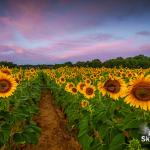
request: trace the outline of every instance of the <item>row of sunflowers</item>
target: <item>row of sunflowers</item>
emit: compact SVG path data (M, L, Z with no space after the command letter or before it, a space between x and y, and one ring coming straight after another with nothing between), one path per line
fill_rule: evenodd
M39 71L34 69L30 69L26 70L16 68L12 69L8 68L9 67L0 66L0 149L4 150L13 149L18 149L22 147L23 145L28 144L34 144L38 142L38 139L40 135L40 129L33 120L33 116L34 116L39 113L37 112L39 111L38 104L40 96L41 88L41 76Z
M79 141L83 147L84 150L117 150L126 149L139 150L144 147L148 147L150 143L148 142L141 142L141 136L147 134L146 129L150 127L150 69L132 69L124 68L117 69L101 68L97 69L91 68L66 67L55 69L33 69L33 68L25 70L16 68L12 69L1 66L0 69L0 147L3 149L17 149L18 146L26 144L37 144L40 133L40 130L33 120L33 116L38 113L38 104L40 96L41 87L43 80L47 82L47 86L52 90L56 103L61 106L68 119L69 128L70 132L75 132Z
M47 86L52 90L56 103L62 107L64 112L67 116L69 124L70 130L76 133L79 141L83 147L84 150L117 150L126 149L139 150L142 148L150 146L150 142L141 142L142 135L147 135L148 131L144 129L150 128L150 69L134 69L122 68L118 69L114 68L113 69L105 68L93 68L64 67L56 69L44 69L45 79L47 82Z

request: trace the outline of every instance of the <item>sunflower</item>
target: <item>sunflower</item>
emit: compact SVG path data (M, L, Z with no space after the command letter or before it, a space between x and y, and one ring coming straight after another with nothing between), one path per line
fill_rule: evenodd
M137 108L141 107L139 108L146 110L150 110L150 79L146 78L143 75L142 77L138 77L140 78L135 79L129 83L128 92L127 91L127 96L124 101L127 103L131 104L130 105L135 107Z
M133 77L133 73L132 72L128 72L126 75L127 78L132 78Z
M82 79L85 81L87 78L87 77L83 75Z
M81 82L79 82L77 86L77 90L81 93L83 93L83 88L87 85L85 83Z
M22 73L20 71L17 75L17 76L21 81L22 77Z
M7 75L11 75L12 71L12 70L7 67L4 67L0 69L1 72Z
M4 97L3 98L11 96L14 91L16 90L17 84L14 78L9 75L3 74L5 73L0 73L0 97Z
M37 71L33 68L32 67L29 71L32 73Z
M77 88L76 87L72 87L70 91L71 93L75 95L76 93L77 95Z
M85 87L84 85L83 92L84 96L89 99L93 98L95 95L94 91L95 93L95 87L92 85L86 85Z
M62 84L66 82L66 80L64 76L61 76L59 79L60 83L62 83Z
M60 80L56 78L55 79L56 84L60 86L61 84Z
M27 71L25 73L25 79L30 80L31 76L31 72Z
M89 101L85 100L82 100L80 104L82 108L84 108L88 106L89 105Z
M104 96L107 94L112 98L115 100L119 98L120 97L125 97L126 95L127 87L125 83L122 79L115 77L111 78L110 78L104 82L103 83L99 82L98 84L98 88L99 90L102 94Z
M89 85L91 84L91 80L87 78L85 81L86 84Z
M71 91L71 88L75 86L74 85L72 82L68 82L65 87L66 92L67 91Z
M93 80L94 78L93 74L92 76L91 74L90 79Z

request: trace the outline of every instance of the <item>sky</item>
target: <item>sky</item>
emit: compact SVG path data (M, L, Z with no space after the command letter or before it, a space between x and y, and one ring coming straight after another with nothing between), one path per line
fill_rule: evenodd
M148 56L150 56L150 0L0 0L0 61L4 60L11 61L18 64L46 64L63 63L69 61L73 62L90 60L95 59L99 59L103 61L113 58L120 57L130 57L141 54Z

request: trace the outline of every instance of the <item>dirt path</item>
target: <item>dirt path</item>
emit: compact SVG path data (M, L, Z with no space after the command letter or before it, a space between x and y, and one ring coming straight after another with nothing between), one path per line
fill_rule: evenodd
M41 128L41 136L37 145L31 145L26 148L26 150L79 150L81 149L80 146L76 140L72 137L68 135L64 128L66 123L66 122L62 113L59 109L52 104L52 98L51 94L49 90L43 90L42 93L42 97L40 103L40 114L37 119L37 122L38 124Z

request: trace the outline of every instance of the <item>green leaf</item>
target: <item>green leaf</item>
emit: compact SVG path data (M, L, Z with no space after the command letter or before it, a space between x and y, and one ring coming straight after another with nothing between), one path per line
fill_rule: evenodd
M24 131L27 132L34 132L40 134L41 129L35 124L31 123L33 124L31 124L27 126L26 126Z
M9 138L10 132L10 126L7 124L5 124L1 126L0 133L0 145L2 145L6 143L7 143L7 142Z
M81 135L82 137L82 135L87 133L89 129L88 119L89 118L85 116L80 122L79 125L79 132L78 137L79 139Z
M109 76L108 75L108 72L102 72L101 75L105 77Z
M113 139L111 143L110 142L109 150L121 150L122 149L122 145L125 141L125 139L123 135L119 133L119 134L116 135Z
M141 121L139 120L131 120L126 124L124 124L123 129L124 131L126 129L139 128L139 127L141 123Z
M87 134L82 135L84 136L80 136L79 141L82 145L84 150L90 150L90 146L93 140L94 139Z
M24 132L23 135L25 138L27 144L37 144L38 143L38 139L39 137L36 133L32 132Z
M22 133L15 133L13 137L14 141L19 144L25 144L26 142L26 140Z
M106 129L107 131L106 125L104 128L104 124L103 126L100 126L98 130L100 136L104 139L107 134Z

